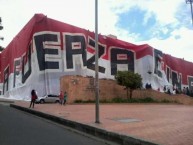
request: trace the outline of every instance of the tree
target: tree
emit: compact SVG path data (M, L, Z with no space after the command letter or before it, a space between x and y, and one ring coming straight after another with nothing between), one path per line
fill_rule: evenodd
M127 99L128 97L128 92L130 89L130 99L132 98L132 94L135 89L140 88L141 88L142 84L142 79L141 75L137 74L139 73L135 73L128 71L118 71L116 75L115 74L115 78L118 84L126 87L127 93Z

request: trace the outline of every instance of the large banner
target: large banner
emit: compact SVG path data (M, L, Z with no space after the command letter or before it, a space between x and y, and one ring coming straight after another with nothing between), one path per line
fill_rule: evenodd
M60 88L60 77L67 75L95 76L95 41L93 32L70 25L48 18L45 16L37 13L26 25L0 55L0 95L3 97L16 99L29 100L31 90L33 89L37 90L39 96L43 96L47 94L59 94ZM189 62L164 54L160 51L146 44L142 45L136 45L113 38L107 36L99 35L99 44L98 42L99 49L98 53L99 57L99 78L103 78L114 79L114 76L118 70L128 70L140 74L143 79L143 86L150 83L152 87L157 90L163 91L164 86L172 87L175 86L181 89L181 88L185 86L193 90L193 63Z

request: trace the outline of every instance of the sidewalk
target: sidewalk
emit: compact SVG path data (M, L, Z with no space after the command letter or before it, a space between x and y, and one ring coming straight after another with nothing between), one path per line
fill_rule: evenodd
M14 103L14 100L10 99L8 99L0 98L0 103Z
M148 145L152 144L173 145L193 145L193 106L164 104L100 104L100 124L95 124L95 104L91 104L71 105L62 106L58 104L35 104L35 109L29 109L29 102L20 101L16 101L11 107L22 107L19 109L24 109L29 111L31 113L37 114L37 112L40 112L51 115L50 118L57 117L59 122L61 121L66 121L65 125L68 125L74 128L81 128L70 122L69 121L75 122L78 126L85 125L87 128L83 131L92 133L92 129L96 127L98 133L95 132L95 135L106 139L105 134L106 135L112 134L107 139L114 140L122 144L129 144L130 140L133 144L140 145ZM119 136L123 139L127 136L127 141L121 141Z

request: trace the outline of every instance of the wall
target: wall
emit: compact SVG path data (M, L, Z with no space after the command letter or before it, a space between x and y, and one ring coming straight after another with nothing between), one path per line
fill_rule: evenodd
M85 100L83 101L91 100L95 100L94 80L94 78L92 77L72 76L64 76L60 78L60 89L68 92L68 103L72 103L76 100ZM170 95L153 90L147 90L143 89L141 90L135 90L133 93L133 98L140 98L151 97L155 99L160 101L166 99L164 100L176 101L182 104L193 105L193 98L189 97L185 95ZM111 100L111 99L116 97L125 98L127 97L126 92L126 90L124 90L124 87L117 84L116 81L108 79L100 79L99 81L100 95L100 100Z
M68 102L71 103L75 100L95 100L95 95L94 82L94 78L92 77L73 76L72 76L64 76L60 78L60 89L68 92ZM111 80L101 79L100 81L99 79L100 94L100 98L101 100L106 99L110 99L114 97L125 97L127 92L123 91L123 87L116 84L115 81Z

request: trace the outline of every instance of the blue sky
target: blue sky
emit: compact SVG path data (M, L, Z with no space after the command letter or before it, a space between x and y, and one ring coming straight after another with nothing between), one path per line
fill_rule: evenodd
M112 34L117 36L117 38L134 44L148 44L155 48L160 50L167 54L193 62L193 41L191 40L193 37L193 27L191 19L191 14L190 5L186 4L185 0L115 0L98 0L98 14L99 20L98 24L99 32L104 35ZM6 47L13 38L34 15L36 13L42 13L51 18L67 23L92 31L94 31L95 26L94 17L95 0L83 0L79 1L75 0L45 0L47 1L39 0L0 0L0 17L2 17L4 29L0 32L0 36L4 37L3 41L0 40L0 46Z
M123 29L125 29L129 32L134 33L138 36L137 39L137 41L145 41L155 37L163 40L169 38L172 34L173 31L182 27L186 27L187 29L191 29L192 25L190 25L190 11L186 11L188 10L185 4L183 2L178 9L180 10L175 12L174 17L176 18L176 22L170 22L160 25L160 24L157 20L157 19L156 15L152 12L148 18L149 19L145 19L146 17L147 10L140 9L140 7L136 6L131 7L128 11L125 12L118 15L119 17L119 19L117 23L117 27L119 27ZM179 34L176 38L180 38ZM187 18L189 17L189 19L187 22Z
M144 23L145 12L146 11L142 10L138 7L132 7L132 8L127 11L127 12L120 14L119 15L119 21L117 23L117 27L119 27L128 31L129 32L134 33L139 36L137 37L138 41L139 41L147 40L151 38L156 34L153 34L153 27L155 27L156 23L156 19L155 15L153 15L145 22Z

